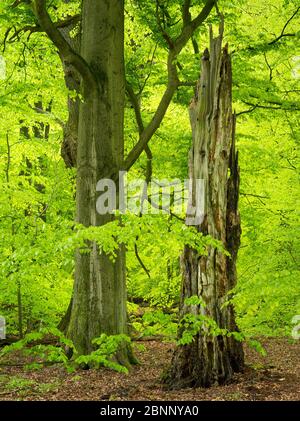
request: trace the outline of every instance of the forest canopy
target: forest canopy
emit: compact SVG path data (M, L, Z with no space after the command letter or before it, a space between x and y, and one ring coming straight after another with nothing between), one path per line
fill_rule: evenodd
M263 336L290 336L293 328L293 318L300 313L300 222L299 218L300 74L300 9L298 0L256 0L212 1L150 0L125 0L123 36L121 19L115 26L116 37L105 44L103 29L93 46L91 35L82 32L94 0L84 6L80 0L22 1L3 0L0 4L0 224L1 228L0 257L0 315L5 317L7 336L21 338L30 333L59 328L81 349L91 352L94 345L78 338L79 312L84 312L83 305L75 310L71 299L75 273L87 263L87 253L83 250L92 240L104 257L100 262L109 277L118 275L124 284L114 295L111 291L102 291L112 309L103 319L113 319L114 309L125 296L127 305L119 316L130 329L127 333L112 327L100 334L125 334L135 338L158 336L169 341L176 341L181 294L182 270L179 259L187 245L204 256L210 247L223 248L217 240L185 225L184 212L153 212L145 215L128 213L94 224L86 211L92 202L85 199L86 187L79 187L78 179L86 174L78 162L85 153L90 163L101 158L107 167L94 174L114 177L116 168L128 171L128 180L185 180L189 178L189 152L193 143L189 110L203 66L203 52L210 44L210 29L217 35L220 21L224 21L223 46L227 44L232 68L232 107L236 118L235 145L238 155L240 183L239 206L242 233L237 262L237 283L230 292L229 303L234 306L238 331L246 340ZM83 104L92 103L93 75L103 83L102 97L117 97L110 105L115 114L112 120L104 104L97 106L98 118L92 117ZM96 147L96 158L86 152L92 143L79 147L84 130L88 139L92 136L91 124L105 136L112 136L109 146ZM101 40L103 55L95 58L96 70L89 64ZM92 339L98 327L84 325ZM124 71L124 80L116 76L110 85L110 73L118 75ZM120 151L110 162L109 153L119 147ZM117 52L123 54L124 62L117 62ZM99 18L104 28L106 16L104 12ZM126 268L120 268L124 257L126 248ZM188 305L201 306L202 302L196 300ZM124 135L124 146L118 143Z

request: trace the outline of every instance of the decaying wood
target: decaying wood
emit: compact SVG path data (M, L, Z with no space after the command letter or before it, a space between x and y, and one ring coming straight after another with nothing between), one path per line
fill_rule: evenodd
M231 62L227 44L222 50L223 23L221 23L219 37L213 38L211 29L210 40L210 51L206 49L202 58L201 76L198 83L197 92L190 106L190 119L192 128L193 142L189 163L189 171L194 186L196 179L205 179L205 209L204 218L200 225L196 225L198 230L220 241L231 254L230 258L215 247L209 246L207 255L200 255L197 251L185 246L182 258L183 281L181 303L181 318L188 313L207 315L214 319L220 328L237 331L232 305L223 305L228 300L230 292L236 283L236 261L240 240L241 229L238 209L239 177L238 157L235 148L234 136L235 128L235 117L232 113L232 77ZM231 379L233 372L241 370L243 366L243 352L241 343L231 337L210 335L204 326L191 344L177 347L167 379L170 387L175 388L213 385L227 382ZM206 307L185 304L185 299L194 295L201 297L205 301ZM193 191L192 201L195 207L196 201Z

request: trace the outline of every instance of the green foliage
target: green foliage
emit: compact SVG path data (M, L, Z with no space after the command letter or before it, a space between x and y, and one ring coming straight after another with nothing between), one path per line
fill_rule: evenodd
M3 348L0 353L0 358L7 356L11 353L19 352L26 357L31 357L34 361L27 364L27 369L39 369L45 363L62 363L68 371L72 370L66 351L66 349L76 351L73 343L62 334L58 329L52 328L44 328L37 332L33 332L28 334L22 339ZM49 338L49 335L57 340L57 344L54 345L44 344L40 342L47 337Z
M206 305L202 298L198 296L194 295L193 296L186 298L184 304L191 307L191 312L186 313L179 321L179 327L180 337L177 341L178 345L186 345L190 343L194 340L195 336L199 334L213 336L221 336L234 337L238 341L243 341L245 338L243 333L235 331L229 331L226 329L220 328L215 320L210 316L205 313L205 309Z
M79 247L82 253L89 253L88 241L96 241L100 251L102 250L114 260L119 244L126 244L128 259L128 291L130 296L139 297L153 305L164 309L172 307L178 300L180 281L179 257L185 245L195 249L202 254L206 254L208 246L216 247L226 253L221 243L208 236L204 236L193 227L188 227L179 220L164 214L158 215L146 214L141 217L128 213L101 227L87 227L77 226L76 229L66 242L61 244L62 249L69 253ZM135 244L138 249L144 263L149 271L147 275L135 255ZM155 237L155 243L151 242ZM160 270L164 267L165 271ZM155 260L152 259L155 254Z
M5 383L5 388L9 393L9 391L22 390L31 389L34 384L34 382L33 380L25 379L21 377L15 376Z
M177 345L185 345L189 344L195 340L195 338L198 334L212 336L220 336L233 337L237 341L245 341L258 352L265 357L266 353L265 350L259 341L252 339L246 338L242 332L234 331L229 331L228 329L220 328L213 318L207 315L203 314L196 314L188 313L180 320L179 329L180 333L180 337L177 341Z
M242 171L246 175L242 178L241 189L242 193L240 206L243 225L243 234L238 263L239 281L234 302L238 313L240 327L250 334L260 333L268 335L281 334L291 335L291 321L294 315L299 314L300 308L299 265L300 242L299 231L299 202L298 198L299 184L299 137L296 133L298 124L293 115L285 119L286 114L278 111L276 123L252 122L245 120L255 133L255 139L249 139L246 134L239 139L242 158L240 162ZM262 114L269 118L265 110Z
M247 342L248 345L253 348L259 353L263 356L266 356L267 354L266 350L265 349L259 341L254 339L248 339Z
M131 342L130 338L126 335L122 334L116 335L111 335L101 334L99 338L94 338L92 342L95 345L97 345L97 349L88 355L82 355L74 359L74 361L77 366L84 365L95 368L104 367L109 368L118 372L123 373L128 373L128 369L123 365L120 364L116 358L117 354L121 347L128 346Z
M122 347L131 345L131 339L126 335L110 335L102 334L99 338L94 338L92 342L96 349L88 355L78 355L73 343L68 339L57 329L52 328L48 329L43 328L39 331L28 334L22 339L3 348L0 353L0 360L8 356L13 353L18 352L32 361L25 365L27 369L39 369L45 364L63 364L65 368L68 372L73 372L77 367L86 366L93 368L105 367L120 372L127 373L128 369L117 361L117 356L118 352ZM50 334L53 343L54 339L58 342L54 344L43 344L44 338L49 338ZM71 350L72 356L71 360L69 356Z
M223 336L230 333L225 329L221 329L214 320L210 317L206 315L202 314L198 314L186 313L180 320L179 330L180 332L180 337L177 342L178 345L186 345L194 341L194 339L199 333L204 334L215 336Z
M27 379L26 377L18 376L11 376L1 375L0 380L0 385L1 389L6 391L8 393L13 393L13 394L21 397L26 396L30 393L46 394L58 389L59 383L60 382L56 381L49 383L39 383L31 379Z
M202 297L196 295L192 295L194 296L189 297L184 300L184 304L188 306L200 306L204 308L207 306L202 298Z
M32 11L26 3L11 9L12 0L3 0L0 5L0 37L3 57L6 62L6 78L0 81L0 314L6 317L8 334L26 333L56 327L67 308L73 285L73 254L76 247L88 253L87 240L93 240L113 259L119 243L125 243L127 250L127 278L129 298L143 301L156 309L132 320L135 328L142 335L160 334L169 338L175 336L175 316L169 311L179 304L181 275L179 259L185 244L204 254L208 246L221 247L218 243L185 226L180 220L165 214L137 216L125 215L101 228L86 228L74 225L75 170L66 169L60 154L64 124L68 117L67 96L75 94L66 90L61 63L56 50L46 36L40 32L29 33L20 29L36 24ZM233 98L237 116L236 134L241 176L240 208L243 234L238 261L238 283L233 300L237 313L239 326L245 336L291 334L293 316L300 313L299 257L300 253L299 220L299 150L300 141L299 94L299 13L289 20L299 5L296 0L241 0L231 3L219 0L219 7L225 18L225 37L232 55L233 73ZM165 33L176 38L181 28L180 12L183 1L160 1L160 9L156 12L156 1L127 1L125 21L125 46L126 76L138 98L144 123L150 122L166 87L166 40L157 25L157 17L163 20ZM151 141L153 179L188 178L187 158L191 140L188 105L194 93L193 86L180 86L162 123ZM208 23L216 27L219 19L214 11L194 37L200 49L196 54L191 42L184 48L177 62L180 80L191 85L199 78L199 62L202 48L208 43ZM50 15L55 22L80 12L81 1L48 1ZM139 138L132 107L127 100L125 114L125 153L129 151ZM188 342L203 325L218 332L209 320L190 317L184 321L188 332L183 340ZM62 342L61 350L38 348L35 354L66 363L62 346L71 346ZM145 177L146 157L144 153L130 171L130 179ZM16 347L25 348L41 337L26 336ZM191 13L194 18L204 2L192 2ZM286 33L293 34L273 42L281 33L287 22ZM187 305L204 305L199 299L191 298ZM135 246L147 272L137 259ZM99 350L94 361L104 358ZM45 127L49 127L49 137L45 136Z
M173 340L176 338L177 330L177 317L178 317L176 313L167 314L160 310L148 310L140 317L131 316L130 320L132 327L139 338L150 336L160 336L166 340Z

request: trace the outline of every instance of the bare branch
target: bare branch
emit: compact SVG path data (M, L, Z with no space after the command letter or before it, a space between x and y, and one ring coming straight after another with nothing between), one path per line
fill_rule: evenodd
M152 72L152 68L156 51L157 47L158 44L156 42L150 61L150 68L149 72L145 78L143 83L140 87L138 95L141 95L150 77Z
M269 61L268 61L266 53L264 51L264 56L266 64L269 70L269 80L272 81L273 77L273 69L269 63Z
M131 85L126 80L126 91L131 103L135 113L139 134L141 135L144 130L144 125L142 117L138 98L136 94L135 94ZM152 157L153 159L152 153L147 143L144 150L146 154L147 158L146 180L146 184L150 182L152 177Z
M191 0L185 0L185 1L182 7L182 18L184 26L188 25L191 21L191 15L190 10L191 4ZM199 47L197 42L192 36L192 39L191 39L194 51L195 54L199 54ZM217 9L217 2L215 5Z
M288 162L291 168L292 169L297 170L297 167L293 164L292 163L289 158L286 158L286 159Z
M5 33L4 35L3 46L3 50L2 50L4 54L6 47L6 42L9 34L12 28L8 28Z
M193 37L192 39L192 43L194 51L195 54L199 54L200 52L199 46L197 42Z
M268 43L268 45L272 45L279 41L281 39L285 37L292 37L296 36L296 33L285 33L287 34L283 34L278 37L272 41Z
M124 169L129 170L139 157L145 148L147 144L160 125L168 107L178 86L177 71L173 69L171 70L169 69L170 76L168 84L164 94L154 115L151 121L143 131L140 136L139 140L130 152L127 157L124 164ZM176 67L173 64L172 67Z
M255 104L247 101L241 101L245 104L255 108L268 109L275 110L294 111L300 111L300 108L295 106L296 107L285 107L282 103L275 101L277 102L270 102L270 104L276 104L274 105Z
M216 3L216 0L207 0L206 4L205 5L202 10L196 18L185 25L184 26L181 33L175 41L175 45L176 53L179 54L180 52L186 44L188 40L192 37L193 34L200 26L205 20L209 14Z
M183 25L186 26L189 22L190 24L191 18L190 10L191 4L191 0L185 0L183 5L182 8L182 13Z
M285 33L285 29L286 29L288 25L298 13L300 9L300 5L297 9L289 19L288 19L283 28L280 35L276 38L270 42L269 41L268 45L272 45L279 41L281 38L286 37L292 37L296 35L295 33Z
M197 83L197 81L180 81L178 85L180 87L196 87Z
M27 25L15 31L13 35L9 37L9 41L11 42L16 38L22 33L30 32L30 36L33 33L38 32L42 32L44 31L42 27L38 25ZM80 22L81 18L81 15L74 15L76 16L71 16L64 20L56 22L54 24L57 29L61 29L66 27L72 24L75 25ZM14 28L9 28L8 31L9 32Z
M259 198L269 199L271 197L267 196L259 195L250 193L246 193L240 192L240 195L245 196L249 196Z
M152 277L150 276L150 272L146 267L141 258L139 254L137 245L136 242L134 246L135 254L135 255L138 261L146 274L147 274L148 278Z
M172 217L174 217L179 220L183 222L185 221L185 219L172 212L169 206L164 206L160 204L155 203L151 198L152 197L147 197L147 200L150 205L154 208L159 210L164 211L170 215Z
M9 37L9 41L12 42L22 33L30 32L29 36L33 33L39 32L43 32L44 31L42 27L38 25L32 26L34 25L27 25L17 30ZM69 17L63 21L59 21L54 24L57 29L62 29L72 24L76 25L75 24L81 21L81 16L80 15L77 15ZM13 29L9 27L8 32L9 32Z
M65 122L63 121L58 117L52 113L48 110L45 110L37 106L33 106L35 107L29 105L30 108L38 113L43 115L48 116L54 119L54 121L58 124L64 129L65 127Z
M255 55L256 54L262 50L271 49L273 45L280 41L282 39L286 37L295 37L297 33L285 33L285 30L291 21L298 13L300 9L300 7L298 7L298 8L289 19L288 19L283 28L280 35L274 39L268 42L264 43L259 43L255 45L251 46L248 46L242 49L232 51L232 55L238 51L240 52L247 51Z
M15 1L12 5L11 7L14 8L18 7L19 5L23 3L26 4L30 4L30 0L15 0Z
M138 98L129 82L127 80L126 83L126 91L132 106L134 110L137 124L139 133L141 135L144 130L144 125L142 117Z
M146 176L145 180L147 184L147 185L151 182L153 169L152 166L152 161L153 157L152 152L150 149L149 145L147 144L145 148L145 152L147 157Z
M159 0L156 0L156 18L158 26L159 29L163 37L166 41L170 49L171 48L172 50L174 44L172 39L169 35L165 30L162 25L161 20L159 14L159 9L160 7Z
M29 25L27 25L15 31L9 38L9 42L13 42L16 38L19 38L19 35L23 33L30 32L30 34L37 32L41 32L42 31L41 27L37 25L35 26ZM12 29L11 27L10 30Z
M257 107L257 105L254 105L254 106L247 110L242 111L235 114L236 116L236 117L244 114L253 112Z

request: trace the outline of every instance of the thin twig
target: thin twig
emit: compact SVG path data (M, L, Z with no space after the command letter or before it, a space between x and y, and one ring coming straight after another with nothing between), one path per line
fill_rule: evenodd
M288 19L283 28L280 35L276 38L270 42L269 41L268 45L272 45L279 41L281 38L286 37L291 37L297 35L294 33L285 33L285 30L288 25L291 21L298 13L300 9L300 5L297 9L289 19Z

